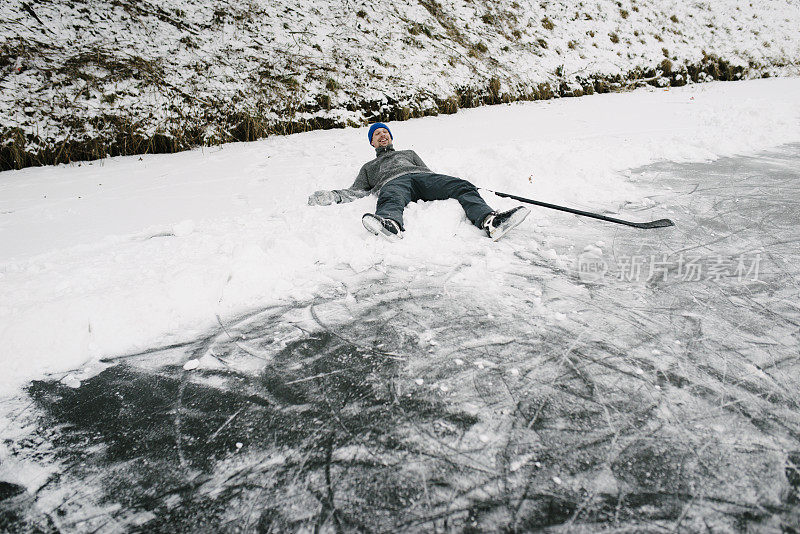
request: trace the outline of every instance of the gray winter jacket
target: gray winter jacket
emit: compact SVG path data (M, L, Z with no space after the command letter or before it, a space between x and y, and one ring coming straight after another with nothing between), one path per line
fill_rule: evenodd
M338 202L349 202L368 195L373 192L377 194L384 185L391 180L403 175L415 173L428 173L432 172L415 152L411 150L395 151L392 145L376 148L376 158L364 164L352 186L346 189L334 190L341 198Z

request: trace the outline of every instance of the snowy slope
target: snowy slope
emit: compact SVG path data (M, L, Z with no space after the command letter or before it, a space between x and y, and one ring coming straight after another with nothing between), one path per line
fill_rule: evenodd
M574 221L574 217L537 209L523 226L494 244L468 223L456 201L412 204L406 212L407 237L396 245L378 241L361 228L360 215L374 209L374 196L331 207L306 207L306 195L317 189L349 186L362 163L374 156L363 129L310 132L169 155L119 157L89 164L27 169L3 173L0 188L0 357L3 367L0 392L7 393L42 373L63 373L98 359L193 338L209 327L248 310L343 291L363 272L387 273L397 269L445 272L458 269L460 283L479 292L496 290L495 281L521 244L532 249ZM642 215L625 210L648 205L647 193L659 185L633 182L625 170L660 160L699 161L800 141L800 78L694 85L670 89L643 89L631 93L493 106L392 124L397 148L413 148L432 169L464 177L483 187L635 219ZM568 260L545 248L538 252L548 261L565 264ZM489 203L498 208L513 206L514 202L487 195ZM648 215L670 216L666 207L656 205Z
M356 125L377 117L403 118L447 112L488 100L546 98L548 94L606 91L615 78L617 87L624 86L627 78L646 78L655 85L682 84L689 80L795 74L800 53L800 3L795 0L691 2L683 1L594 0L578 3L522 0L513 2L405 0L381 4L286 0L238 3L171 0L156 3L112 0L86 3L4 2L0 8L0 123L2 168L152 151L172 151L201 143L252 139L268 132L299 131L310 128Z

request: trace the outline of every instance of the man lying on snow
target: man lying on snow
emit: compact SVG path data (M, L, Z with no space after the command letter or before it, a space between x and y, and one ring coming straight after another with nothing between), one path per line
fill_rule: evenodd
M390 240L402 239L404 208L408 203L420 200L428 201L454 198L459 201L471 222L479 228L485 230L490 238L497 240L523 221L531 211L521 206L502 212L493 211L480 196L475 186L469 182L455 177L433 173L413 150L396 151L392 145L393 137L387 125L375 122L369 129L368 139L376 151L376 158L364 164L352 186L347 189L314 192L308 199L308 205L327 205L352 201L376 192L378 196L376 214L364 214L361 221L367 230Z

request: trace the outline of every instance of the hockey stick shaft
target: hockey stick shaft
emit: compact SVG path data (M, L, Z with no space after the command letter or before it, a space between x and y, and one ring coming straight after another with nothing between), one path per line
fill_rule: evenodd
M662 219L646 222L640 222L628 221L594 213L576 209L521 197L507 193L493 191L486 189L485 190L492 193L498 196L509 198L522 202L547 208L583 216L605 221L637 228L646 229L674 226L674 222L669 219Z

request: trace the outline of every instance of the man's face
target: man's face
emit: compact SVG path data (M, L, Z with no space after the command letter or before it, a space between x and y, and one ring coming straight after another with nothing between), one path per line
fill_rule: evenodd
M371 143L375 148L388 146L393 141L389 132L386 128L377 128L373 133L372 139Z

